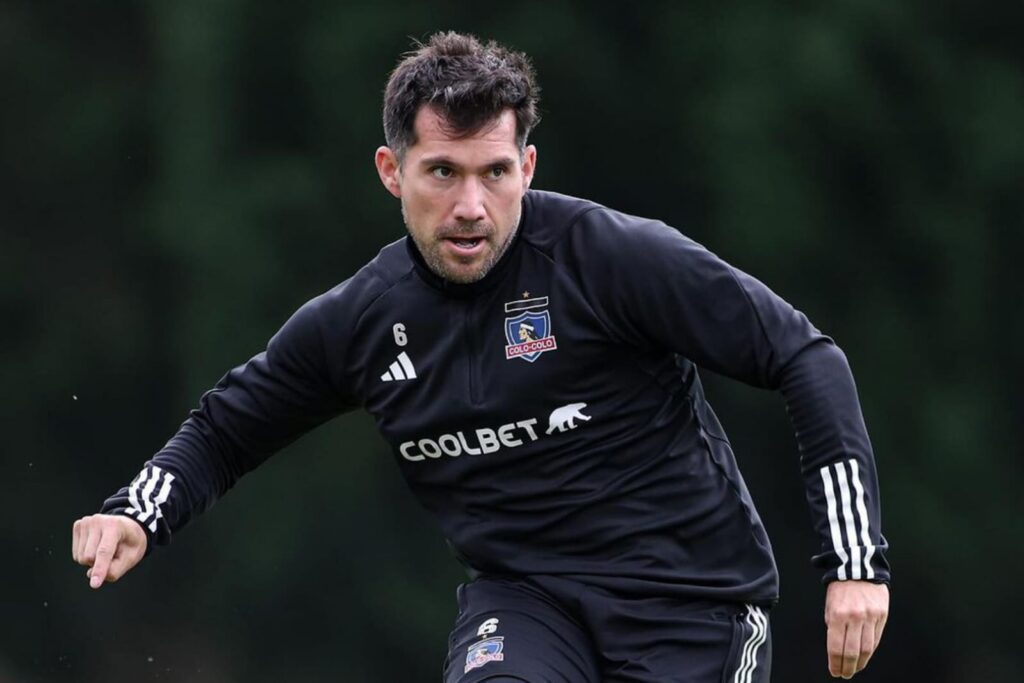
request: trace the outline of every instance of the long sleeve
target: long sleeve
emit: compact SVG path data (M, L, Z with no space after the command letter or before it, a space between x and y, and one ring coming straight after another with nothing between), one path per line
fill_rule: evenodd
M860 579L889 581L889 568L884 553L888 545L881 533L878 485L874 459L850 368L843 352L802 314L754 278L734 268L666 225L600 209L587 212L569 233L565 247L576 253L572 260L588 272L589 293L612 335L623 343L644 349L672 351L700 366L757 387L781 391L793 425L800 452L802 474L814 526L821 537L822 550L812 561L824 570L824 580Z
M101 513L126 515L141 523L149 537L149 545L170 543L172 534L184 526L189 520L209 507L243 475L307 431L355 405L355 400L339 387L339 373L328 357L327 343L336 355L344 354L342 345L328 342L322 317L321 297L306 304L294 314L268 344L266 351L227 373L213 389L207 392L175 435L144 466L132 482L104 502Z
M801 467L807 497L816 529L823 540L821 553L814 557L814 564L823 569L825 581L855 579L889 582L889 567L884 555L887 545L881 531L879 491L874 457L861 412L854 382L846 357L835 344L818 344L807 348L791 361L783 373L781 389L796 432L801 454Z

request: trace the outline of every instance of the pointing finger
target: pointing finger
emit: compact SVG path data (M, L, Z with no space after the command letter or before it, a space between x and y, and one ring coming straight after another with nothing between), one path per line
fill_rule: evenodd
M106 579L107 575L119 538L116 529L109 527L105 527L98 541L95 556L95 561L90 578L90 587L96 589L100 587Z

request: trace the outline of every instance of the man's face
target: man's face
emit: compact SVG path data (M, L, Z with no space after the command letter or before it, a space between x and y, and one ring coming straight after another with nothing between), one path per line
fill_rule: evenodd
M443 120L432 107L424 106L418 112L414 125L417 143L407 149L400 165L389 147L378 148L375 161L382 181L391 193L401 199L403 218L414 241L429 267L443 278L458 283L471 283L483 278L500 258L514 237L520 218L522 198L533 176L537 150L529 145L521 156L515 140L516 126L514 112L506 110L488 126L468 137L454 137L443 128Z

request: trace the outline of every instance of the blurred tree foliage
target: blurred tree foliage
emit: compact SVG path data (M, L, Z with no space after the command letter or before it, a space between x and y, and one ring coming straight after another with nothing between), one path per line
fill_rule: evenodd
M865 681L1010 680L1023 663L1010 617L1021 608L1021 478L1022 284L1018 263L1024 244L1024 5L1016 2L703 2L577 3L560 0L493 5L182 0L176 2L0 3L0 309L2 321L4 547L10 555L0 570L0 681L323 681L437 681L461 573L439 535L409 496L367 416L349 415L312 434L252 475L209 515L145 562L123 583L92 594L68 553L71 523L128 480L224 371L255 353L298 304L348 276L403 231L397 205L379 186L370 160L380 141L379 101L386 74L412 38L450 27L505 41L533 56L544 90L538 187L586 196L625 211L662 218L772 285L842 344L855 369L882 476L884 518L896 575L891 625ZM777 549L784 599L774 617L776 680L807 681L826 678L820 585L806 558L816 551L799 484L794 442L779 399L712 378L708 392L730 432Z

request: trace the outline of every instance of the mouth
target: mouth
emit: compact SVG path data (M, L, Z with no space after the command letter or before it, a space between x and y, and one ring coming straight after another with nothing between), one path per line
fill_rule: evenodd
M471 256L481 251L486 241L484 237L480 236L459 236L446 238L444 240L457 255L464 256Z

